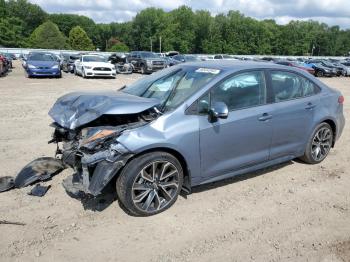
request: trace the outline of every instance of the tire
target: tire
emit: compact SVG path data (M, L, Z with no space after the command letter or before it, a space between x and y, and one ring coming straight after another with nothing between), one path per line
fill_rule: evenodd
M149 216L157 214L164 211L172 206L176 201L183 184L183 172L182 167L178 160L172 155L168 153L159 151L144 154L131 160L122 170L116 182L116 189L119 200L121 204L131 215L138 216ZM153 174L153 170L156 170L154 177Z
M316 76L319 77L323 77L324 75L323 71L319 70L318 72L317 70Z
M87 78L86 73L85 75L85 71L86 70L82 69L82 76L83 78Z
M142 75L146 74L146 70L147 72L146 67L145 65L141 65L141 73Z
M25 71L25 77L27 78L31 78L31 76L27 73L29 72Z
M305 162L309 164L317 164L323 161L328 155L331 148L333 144L334 135L331 126L327 123L321 123L316 127L311 136L307 144L306 149L304 155L300 159Z
M62 73L61 73L56 77L58 78L62 78Z

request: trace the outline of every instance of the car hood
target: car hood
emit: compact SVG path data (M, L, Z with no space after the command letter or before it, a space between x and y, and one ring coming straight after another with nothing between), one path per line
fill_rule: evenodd
M65 128L74 129L89 123L104 115L116 115L137 114L159 105L160 101L155 99L139 97L122 92L110 92L76 92L65 95L58 99L49 112L49 114L56 123Z
M145 60L150 61L159 61L166 62L166 60L161 58L145 58Z
M81 63L85 66L98 67L107 67L112 68L115 66L110 63L102 62L83 62Z
M58 65L58 62L54 61L33 61L29 60L25 63L32 65L33 65L37 67L51 67L55 65Z

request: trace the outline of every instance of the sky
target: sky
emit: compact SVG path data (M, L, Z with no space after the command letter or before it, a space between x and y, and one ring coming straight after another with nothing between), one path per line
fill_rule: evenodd
M350 29L350 5L349 0L196 0L198 1L190 0L58 0L30 0L30 2L38 4L46 11L50 13L69 13L85 15L91 18L98 23L120 22L129 21L140 11L148 7L156 7L169 11L183 5L189 6L194 10L204 9L210 11L213 15L231 10L237 10L247 16L253 17L257 19L275 19L278 24L285 24L292 20L307 20L311 19L324 22L330 25L338 25L344 29Z

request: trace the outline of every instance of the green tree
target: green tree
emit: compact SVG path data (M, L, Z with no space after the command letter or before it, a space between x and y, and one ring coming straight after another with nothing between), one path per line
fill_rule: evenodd
M113 45L109 48L108 47L107 51L114 52L129 52L129 48L126 44L119 42L121 43L117 43Z
M25 37L26 36L29 36L32 31L47 20L48 16L46 12L41 9L41 7L35 4L31 4L26 0L9 0L6 4L7 15L11 17L16 17L24 21L24 25L25 29L23 33Z
M191 8L186 6L182 6L170 12L171 23L173 26L173 33L176 37L173 40L173 47L177 50L183 53L192 53L195 49L194 43L195 37L195 31L194 14Z
M0 0L0 18L4 18L7 14L6 5L5 0Z
M95 48L91 40L86 33L80 26L74 26L69 33L69 43L72 49L77 50L83 50L87 51L94 50Z
M0 30L1 34L0 41L0 45L8 47L18 47L25 46L23 42L24 38L23 37L23 21L17 18L13 17L9 18L0 18Z
M213 22L213 19L209 11L205 11L201 10L196 12L194 16L195 39L194 46L194 53L203 53L204 51L204 42L209 40L210 34L210 28Z
M152 41L153 50L159 50L159 41L160 33L167 25L166 21L167 17L166 13L162 9L152 8L147 8L138 13L133 21L132 34L135 45L134 48L137 50L150 50L151 42Z
M65 36L60 31L57 26L57 25L50 21L47 21L35 29L31 35L30 34L29 40L30 46L34 48L53 49L63 49L67 47L67 44Z

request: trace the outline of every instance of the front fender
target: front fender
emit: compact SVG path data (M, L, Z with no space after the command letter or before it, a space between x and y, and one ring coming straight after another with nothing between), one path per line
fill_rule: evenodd
M110 162L106 160L104 160L98 163L91 178L90 184L89 185L88 192L94 196L98 196L101 192L106 186L118 173L125 165L129 159L134 155L132 154L128 154L126 155L122 155L118 156L116 160L114 162Z

